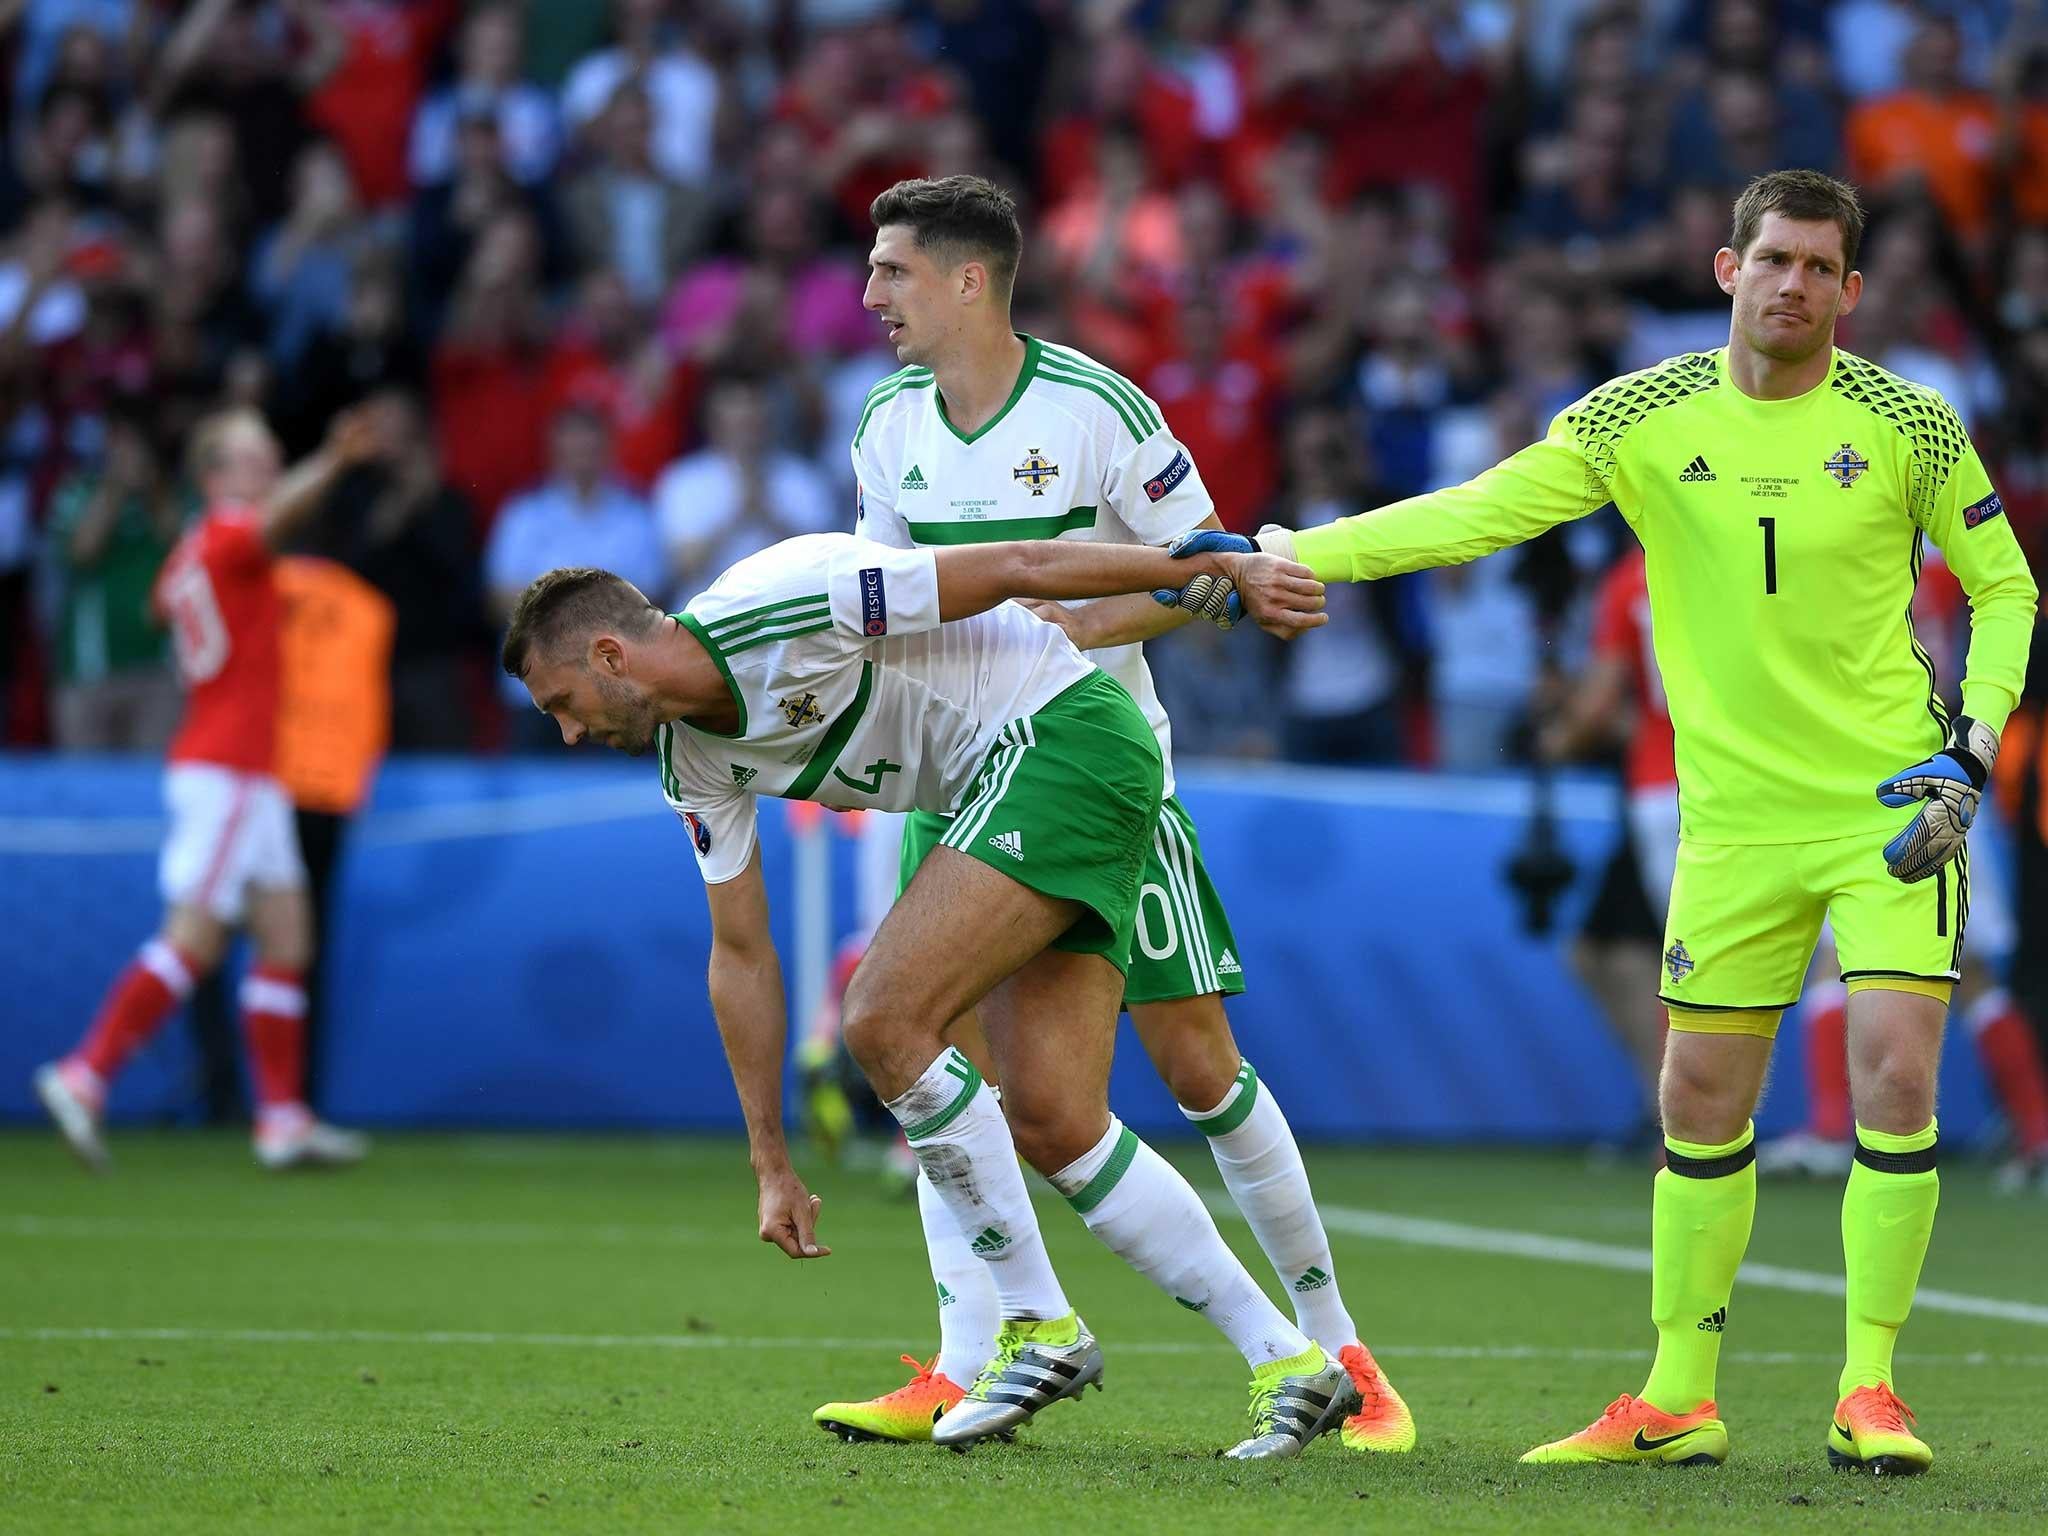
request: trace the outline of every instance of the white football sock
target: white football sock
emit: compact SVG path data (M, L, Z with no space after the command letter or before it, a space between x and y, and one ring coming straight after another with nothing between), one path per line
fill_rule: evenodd
M1223 1240L1196 1192L1176 1170L1113 1116L1106 1134L1091 1150L1050 1178L1096 1237L1181 1305L1202 1315L1222 1331L1254 1367L1305 1353L1311 1344L1258 1287Z
M915 1185L931 1271L937 1291L940 1341L936 1370L962 1387L969 1386L977 1373L994 1355L1002 1316L996 1289L988 1267L974 1251L952 1215L921 1170Z
M956 1225L992 1280L1003 1319L1057 1320L1072 1310L1052 1269L1022 1175L1013 1139L996 1101L969 1059L949 1046L902 1095L886 1105L902 1125L922 1173Z
M1206 1135L1225 1186L1293 1300L1298 1326L1332 1355L1360 1338L1339 1293L1329 1242L1313 1200L1301 1154L1276 1100L1258 1081L1250 1062L1243 1063L1231 1092L1215 1108L1199 1113L1183 1108L1182 1113Z

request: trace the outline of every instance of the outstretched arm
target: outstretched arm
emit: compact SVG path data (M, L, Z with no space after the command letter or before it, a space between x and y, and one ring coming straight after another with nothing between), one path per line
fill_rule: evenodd
M336 417L321 448L290 468L276 486L264 510L264 538L274 549L287 541L295 529L320 507L331 489L349 468L374 458L380 449L380 442L372 415L359 407Z
M1168 550L1077 541L1031 541L949 547L935 551L941 621L949 621L984 612L1011 598L1063 600L1112 596L1184 587L1193 576L1206 574L1231 580L1246 594L1249 615L1263 625L1282 630L1303 630L1324 624L1322 585L1300 566L1260 553L1212 552L1176 560ZM1247 588L1260 594L1255 602Z
M1261 529L1260 548L1295 558L1321 580L1360 581L1469 561L1539 535L1551 527L1594 512L1610 498L1604 480L1584 450L1566 416L1560 415L1546 436L1465 483L1289 535L1286 530Z
M707 886L713 930L709 975L710 998L745 1119L751 1160L759 1187L759 1236L795 1258L821 1257L831 1252L814 1237L819 1200L810 1194L790 1164L782 1120L782 1070L787 1028L783 979L769 927L767 900L757 845L744 871L732 880Z

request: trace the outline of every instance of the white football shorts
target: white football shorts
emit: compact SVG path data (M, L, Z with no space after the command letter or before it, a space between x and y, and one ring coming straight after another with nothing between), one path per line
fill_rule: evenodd
M163 794L170 825L160 858L159 877L161 895L167 904L199 906L227 924L240 923L250 888L283 888L306 885L307 875L298 843L293 806L277 779L204 763L179 762L167 766Z
M1679 809L1677 787L1675 783L1632 790L1627 800L1627 812L1639 876L1651 910L1661 925L1668 908L1679 844Z

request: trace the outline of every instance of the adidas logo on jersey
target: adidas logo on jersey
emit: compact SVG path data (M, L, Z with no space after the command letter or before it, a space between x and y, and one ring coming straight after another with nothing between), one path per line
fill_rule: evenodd
M1717 477L1708 465L1703 456L1696 455L1693 459L1678 476L1679 484L1717 481Z
M1241 966L1231 951L1226 948L1222 953L1217 962L1217 968L1219 975L1242 975Z
M745 787L757 774L757 770L751 767L733 764L731 768L732 779L736 786Z
M914 464L901 481L900 489L906 491L921 491L929 489L929 484L921 472L921 468Z
M1006 853L1020 862L1024 857L1021 846L1021 834L1015 830L991 836L988 840L989 844Z

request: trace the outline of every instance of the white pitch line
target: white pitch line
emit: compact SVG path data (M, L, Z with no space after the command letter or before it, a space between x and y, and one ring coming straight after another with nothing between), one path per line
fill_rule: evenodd
M715 1242L730 1235L687 1225L568 1224L340 1219L335 1220L267 1219L80 1217L20 1213L0 1215L0 1236L54 1239L158 1239L176 1241L197 1238L258 1241L266 1240L498 1245L677 1246Z
M288 1329L181 1327L133 1328L0 1327L0 1341L314 1345L365 1344L408 1346L520 1347L694 1351L796 1350L826 1352L900 1352L902 1340L843 1337L749 1337L708 1334L610 1334L514 1333L470 1330ZM1408 1359L1597 1362L1649 1360L1648 1349L1390 1344L1375 1347L1374 1355ZM2048 1364L2048 1355L2004 1355L1986 1352L1899 1355L1900 1364L2038 1369ZM1231 1351L1223 1341L1111 1341L1106 1345L1107 1353L1152 1356L1226 1355ZM1758 1365L1810 1366L1838 1364L1838 1353L1779 1351L1728 1351L1723 1362Z
M1326 1205L1319 1207L1326 1227L1331 1232L1424 1246L1644 1273L1651 1270L1650 1250L1538 1233L1478 1226L1367 1209ZM1936 1311L2048 1327L2048 1305L1921 1287L1913 1300L1916 1311ZM1769 1264L1745 1263L1737 1279L1745 1285L1839 1298L1846 1295L1845 1280L1839 1275ZM1206 1190L1203 1197L1214 1214L1244 1219L1226 1193Z

